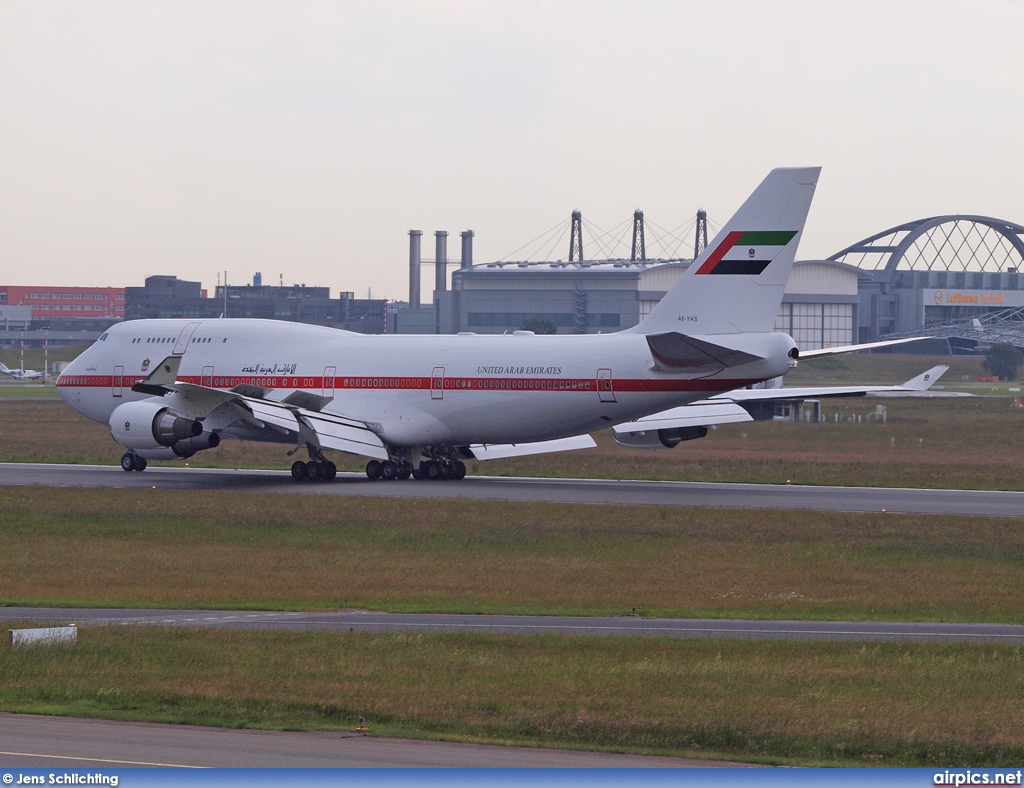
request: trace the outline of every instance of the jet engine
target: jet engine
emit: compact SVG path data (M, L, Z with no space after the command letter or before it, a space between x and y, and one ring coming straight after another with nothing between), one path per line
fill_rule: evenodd
M196 451L217 446L220 437L214 432L204 432L202 422L180 416L158 402L147 400L123 403L112 411L109 423L112 436L118 444L136 451L138 455L153 459L171 459L191 457Z
M655 429L633 432L614 433L614 438L619 445L631 448L654 449L673 448L681 442L705 437L709 431L706 426L671 428L669 429Z

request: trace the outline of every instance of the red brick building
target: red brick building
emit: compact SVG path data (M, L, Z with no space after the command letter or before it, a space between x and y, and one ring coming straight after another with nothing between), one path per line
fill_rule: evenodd
M31 306L33 320L50 319L64 320L82 318L102 319L125 319L125 288L107 287L31 286L0 286L0 305L21 306Z

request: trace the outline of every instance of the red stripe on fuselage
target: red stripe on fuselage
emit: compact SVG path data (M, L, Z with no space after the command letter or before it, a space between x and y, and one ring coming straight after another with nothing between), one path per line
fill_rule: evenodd
M435 380L423 377L374 377L336 376L331 386L331 379L297 376L281 377L233 376L213 375L213 388L226 391L237 385L252 385L270 390L283 389L315 390L430 390L434 385L447 392L469 391L576 392L598 392L598 381L594 379L476 378L453 376ZM665 379L612 379L611 384L614 392L657 392L724 391L742 388L760 381L753 379L724 380L708 379L687 380ZM55 385L62 388L114 389L115 377L108 375L89 375L85 376L61 376ZM144 380L145 376L124 376L120 380L119 389L130 390L133 385ZM211 376L184 376L177 378L179 382L205 386Z

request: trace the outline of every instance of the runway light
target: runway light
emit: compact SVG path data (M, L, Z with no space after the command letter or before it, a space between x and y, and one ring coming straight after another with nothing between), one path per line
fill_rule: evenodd
M365 717L360 716L359 721L359 725L358 730L361 731L365 731L366 729Z

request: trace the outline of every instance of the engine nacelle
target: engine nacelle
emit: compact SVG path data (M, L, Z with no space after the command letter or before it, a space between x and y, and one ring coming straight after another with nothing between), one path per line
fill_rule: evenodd
M704 426L691 427L687 427L668 429L653 429L634 432L614 433L614 437L617 443L625 447L647 449L668 449L673 448L681 442L705 437L708 432L708 428Z
M171 448L181 442L200 437L203 433L203 425L198 421L179 416L162 404L149 400L122 403L112 412L109 422L111 433L117 443L128 448L137 450L156 449L163 447Z
M171 446L152 449L134 449L136 454L148 460L169 460L186 459L192 456L198 451L213 448L219 445L220 441L219 434L212 432L204 432L197 437L181 440Z

